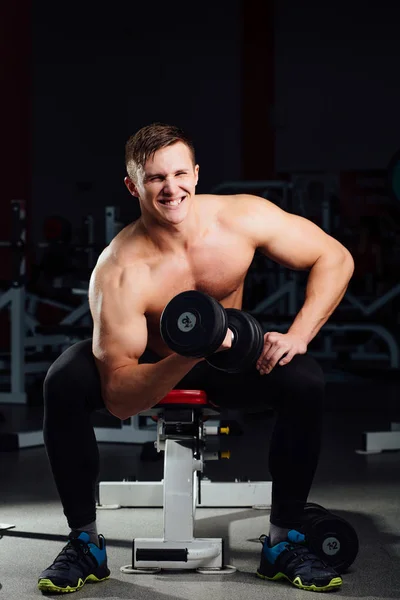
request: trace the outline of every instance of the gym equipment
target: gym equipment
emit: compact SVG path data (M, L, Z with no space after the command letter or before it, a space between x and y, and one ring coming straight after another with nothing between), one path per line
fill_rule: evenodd
M63 348L82 338L81 325L90 325L89 306L86 300L78 306L68 305L53 298L41 297L26 288L26 253L32 247L49 248L60 241L67 241L70 236L69 222L61 217L55 216L45 220L43 232L47 241L36 244L26 244L27 232L27 222L25 201L11 201L11 238L7 241L0 241L0 248L11 249L11 280L9 289L0 296L0 310L8 309L10 313L11 331L11 350L0 358L0 369L4 378L4 373L8 373L9 383L9 391L0 391L0 402L16 404L26 404L25 379L28 374L45 373L54 358L59 355ZM40 327L34 315L38 301L70 313L60 323L60 331L46 331L46 327ZM88 214L86 227L88 235L88 252L92 251L94 246L90 245L93 240L92 220ZM44 347L52 348L55 352L54 357L41 353ZM33 445L35 439L26 434L26 445ZM25 441L19 440L17 447L25 447ZM41 434L35 437L41 445Z
M304 515L301 530L305 535L311 550L328 564L332 566L339 574L346 572L356 558L359 550L359 543L357 534L352 525L342 518L332 513L321 505L313 503L307 503L304 510Z
M233 339L231 348L227 350L216 353L206 359L206 362L217 369L232 373L244 372L254 366L262 351L264 346L264 335L262 327L253 316L240 310L234 309L225 309L228 319L228 328L233 332Z
M358 454L378 454L384 451L399 450L400 448L400 422L391 422L389 430L385 431L362 432L361 448L354 451Z
M181 355L191 357L207 357L207 362L212 366L218 369L230 372L242 372L253 366L262 351L263 345L263 332L261 327L254 317L236 309L226 309L213 298L201 292L191 290L180 293L176 296L166 305L161 316L160 329L163 340L171 349ZM232 347L226 351L216 352L221 345L229 328L233 335Z
M0 393L0 403L14 404L27 404L26 384L28 376L36 376L45 373L54 359L62 350L80 338L72 326L88 319L89 306L87 302L75 308L48 298L41 298L26 291L26 271L25 266L27 250L31 246L26 244L26 212L25 201L11 201L11 241L1 241L0 246L12 250L9 254L11 263L11 280L9 289L0 296L0 311L4 309L9 311L11 328L10 351L1 354L0 366L2 389ZM39 301L71 312L63 319L62 326L69 327L69 331L55 332L41 335L38 321L33 315L35 311L31 308ZM43 429L32 430L31 428L17 431L13 423L11 432L4 429L0 435L0 450L14 450L43 445ZM67 236L67 227L52 228L56 223L51 221L46 223L45 233L47 237L55 236L62 232ZM44 352L45 347L55 351L53 358L49 352ZM50 243L48 241L37 245L44 247Z
M27 251L33 247L48 248L61 237L64 241L68 239L68 224L56 215L45 220L43 234L46 241L35 244L26 244L26 210L24 201L11 201L11 240L0 241L0 248L12 249L10 256L12 267L10 287L0 297L0 310L9 310L11 329L11 350L0 357L0 368L3 386L0 395L0 403L27 405L26 380L28 375L37 375L45 373L54 359L67 347L91 334L91 322L87 297L87 288L83 282L78 282L79 287L71 287L72 294L82 296L81 304L71 306L52 297L44 297L26 289L25 262ZM121 427L95 427L95 434L98 442L138 444L154 441L156 434L154 423L148 424L149 419L136 416L121 423ZM14 427L12 431L2 432L0 436L0 450L15 450L43 445L43 429L16 431ZM41 327L34 316L38 302L58 308L68 314L56 325ZM88 255L87 266L93 268L96 251L105 246L96 245L94 238L93 217L87 214L83 242L76 247L86 250ZM106 231L105 244L109 243L122 224L115 222L116 207L106 207L105 215ZM43 348L49 348L53 353L43 353Z
M225 309L217 301L207 294L193 290L189 290L176 295L165 307L161 316L160 323L161 336L170 349L183 356L200 358L214 353L221 345L226 335L228 324Z
M205 392L201 390L172 390L159 404L141 414L157 418L157 440L155 444L158 452L164 452L164 479L160 482L125 481L119 482L101 482L99 488L100 508L137 506L146 507L163 507L164 533L162 538L151 539L143 538L133 540L132 555L132 565L120 569L126 573L150 573L157 569L199 569L204 573L224 573L223 540L219 538L196 539L193 534L196 507L236 507L271 506L271 482L233 482L215 483L198 476L203 473L205 461L229 458L229 453L207 451L207 437L232 434L229 428L213 424L209 419L219 418L217 408L208 402Z
M158 405L139 414L139 418L148 417L157 418L157 440L154 444L158 452L163 449L160 439L162 428L160 421L163 417L161 408L167 405L170 411L174 406L180 408L185 402L191 409L195 407L198 413L196 417L199 421L199 430L196 434L199 438L201 444L206 444L208 436L222 434L228 426L229 435L241 435L242 431L236 424L225 423L221 431L218 409L206 402L206 394L197 390L172 390ZM271 491L271 482L259 482L241 481L216 483L202 476L201 483L201 496L197 498L197 505L203 507L248 507L270 505ZM108 481L99 483L99 507L163 507L163 498L164 482L119 481L115 482ZM183 442L184 438L184 426L176 419L174 439ZM221 458L218 455L207 453L207 460ZM168 459L170 464L175 464L174 459L164 456L164 465ZM169 465L168 472L172 473ZM188 455L184 460L189 460ZM174 468L179 469L179 465Z

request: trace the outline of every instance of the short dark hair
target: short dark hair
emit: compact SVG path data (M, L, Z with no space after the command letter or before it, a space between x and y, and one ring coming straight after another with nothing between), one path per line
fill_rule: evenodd
M127 173L132 180L136 182L137 171L139 167L143 168L147 160L154 155L156 151L179 142L183 142L189 149L192 157L193 165L195 165L195 152L193 144L191 140L185 132L176 126L160 123L154 123L142 128L128 139L125 149L125 161Z

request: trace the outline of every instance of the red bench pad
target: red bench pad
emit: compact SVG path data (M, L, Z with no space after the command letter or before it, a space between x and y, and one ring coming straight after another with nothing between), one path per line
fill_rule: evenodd
M197 406L206 406L210 404L207 399L207 395L204 391L200 390L188 390L179 389L175 390L171 390L156 406L173 405L179 405L181 404Z

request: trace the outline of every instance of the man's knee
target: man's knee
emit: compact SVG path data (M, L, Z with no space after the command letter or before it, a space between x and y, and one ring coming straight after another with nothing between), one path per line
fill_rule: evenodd
M61 392L70 386L72 382L72 377L73 372L72 365L64 359L64 352L54 361L48 370L43 385L44 399L45 403L52 398L57 398Z
M100 387L100 379L94 361L91 349L91 340L86 340L83 342L78 342L63 352L50 367L46 375L43 388L45 407L54 400L59 406L64 398L68 398L68 403L71 405L83 395L87 397L101 394Z

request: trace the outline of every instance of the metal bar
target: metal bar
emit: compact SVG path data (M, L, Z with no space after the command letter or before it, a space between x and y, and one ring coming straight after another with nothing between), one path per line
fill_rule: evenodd
M400 284L398 284L395 286L385 294L379 298L374 302L367 307L365 307L365 314L369 316L374 312L380 308L385 304L400 294Z
M9 404L11 403L16 404L25 404L26 402L26 395L27 394L23 393L18 394L9 392L4 392L6 393L0 393L0 403Z
M24 372L25 374L38 373L43 373L47 371L53 361L49 360L50 361L40 361L29 363L25 363ZM10 369L10 361L0 360L0 369L5 370Z
M12 287L21 287L25 282L25 245L27 240L26 235L26 214L25 201L21 200L11 200L11 228L12 226L11 234L11 246L13 246L12 257Z
M387 432L365 432L364 434L365 446L364 450L367 452L378 452L386 450L400 450L400 432L396 431L389 431Z
M276 290L275 293L266 298L257 305L252 311L253 314L259 314L264 312L268 308L274 305L278 301L282 299L287 294L291 293L294 282L290 281L285 284Z
M334 332L339 331L369 331L374 333L381 337L388 345L390 352L390 366L393 368L398 368L400 364L399 357L399 349L396 341L394 337L387 329L380 325L374 324L367 324L363 325L353 324L348 324L344 325L340 324L328 324L323 327L323 329Z
M390 361L390 356L389 354L381 353L371 353L363 351L358 350L358 351L350 353L350 358L353 360L359 360L380 361Z
M194 523L193 514L192 489L193 483L193 451L191 447L187 447L176 440L167 439L165 443L164 470L163 502L164 508L164 540L193 540L193 527Z
M1 310L7 306L12 300L12 289L8 289L7 291L0 296L0 310Z
M345 298L352 305L360 311L364 316L369 316L384 305L400 294L400 284L397 284L390 290L369 305L365 305L349 292L346 293Z
M57 346L65 344L67 336L64 334L60 334L52 335L54 334L46 335L39 334L25 337L24 344L25 348L42 346L46 345L51 346Z
M44 445L43 432L41 429L36 431L22 432L18 433L18 446L20 449L24 448L28 448L42 446Z
M74 310L68 315L63 319L60 321L60 325L69 324L76 324L85 314L89 312L89 303L85 300L81 305Z
M117 443L140 444L156 440L156 426L153 422L150 426L142 427L139 426L139 415L136 416L132 417L129 425L122 424L120 428L108 428L98 427L94 428L96 439L98 443Z
M270 507L271 501L272 481L236 482L218 482L202 480L201 485L201 505L197 504L197 508L229 507L236 508L255 507ZM163 507L163 481L151 482L130 482L126 481L116 482L105 481L99 483L99 499L100 505L116 505L124 507Z
M16 287L11 290L12 294L11 311L11 394L15 395L16 399L20 400L23 393L25 397L24 403L26 402L25 389L25 364L24 351L25 329L24 313L25 303L25 294L24 287Z
M54 307L69 311L71 310L71 305L68 305L45 297L41 297L37 295L30 292L27 294L27 298L31 301L34 301L38 302L42 304L47 304Z
M105 240L106 244L109 244L116 234L117 209L117 207L113 206L105 206Z

